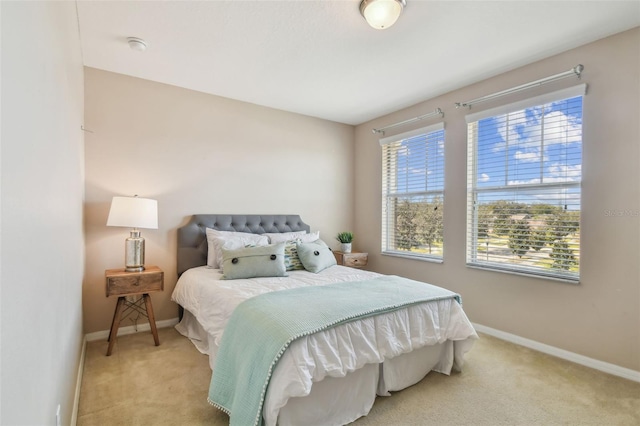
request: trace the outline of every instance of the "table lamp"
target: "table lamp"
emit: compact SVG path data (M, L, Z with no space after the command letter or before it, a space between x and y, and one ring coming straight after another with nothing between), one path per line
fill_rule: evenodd
M157 206L157 200L143 198L136 197L113 197L107 222L107 226L116 226L133 228L130 233L130 237L125 240L125 270L128 272L139 272L144 270L145 250L145 241L141 236L138 228L154 229L158 229Z

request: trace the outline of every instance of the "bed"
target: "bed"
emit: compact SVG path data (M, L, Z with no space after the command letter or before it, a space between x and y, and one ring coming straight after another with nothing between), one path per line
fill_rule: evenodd
M255 424L278 425L340 425L349 423L368 413L376 397L399 391L420 381L430 370L446 374L461 370L465 356L478 336L463 311L459 299L448 297L403 306L339 323L332 327L304 335L291 341L273 366L259 407L260 412ZM310 238L310 227L297 215L194 215L186 225L178 230L178 282L171 299L180 305L181 320L176 329L191 340L198 350L208 355L211 369L215 372L216 360L224 358L233 332L224 333L237 307L266 296L288 294L304 287L311 290L350 287L350 292L359 285L362 296L371 283L379 283L389 278L373 272L334 265L315 273L304 270L287 270L286 276L221 279L226 272L207 266L211 261L206 229L257 236L303 234ZM232 411L210 399L211 403L227 412ZM233 419L235 413L231 413L230 424L246 424Z

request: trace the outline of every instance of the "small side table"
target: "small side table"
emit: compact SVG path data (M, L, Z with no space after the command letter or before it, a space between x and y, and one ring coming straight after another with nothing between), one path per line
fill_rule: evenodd
M359 268L366 266L368 262L368 253L354 252L349 253L345 253L340 251L333 251L334 255L336 258L337 264L350 267Z
M123 269L111 269L105 271L106 283L106 297L118 296L118 300L116 306L108 339L109 343L106 356L110 356L115 342L122 315L125 317L134 312L137 312L148 318L149 322L156 346L160 344L158 336L152 304L149 292L163 291L164 283L164 273L158 266L147 266L142 272L127 272ZM142 295L142 298L135 302L129 302L126 298L126 296ZM144 300L144 305L140 302Z

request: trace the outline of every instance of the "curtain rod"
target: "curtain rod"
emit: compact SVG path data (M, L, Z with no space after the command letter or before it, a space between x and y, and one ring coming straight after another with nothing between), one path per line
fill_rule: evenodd
M372 133L381 133L384 135L385 130L395 127L410 123L431 117L439 115L444 118L444 113L440 108L436 108L435 110L429 113L409 119L399 122L377 129L376 128L372 129Z
M503 96L538 86L561 79L575 75L579 78L581 78L581 74L584 69L583 64L579 64L570 70L551 76L518 86L498 92L465 102L456 102L455 104L456 108L465 107L471 108L472 105L488 101Z

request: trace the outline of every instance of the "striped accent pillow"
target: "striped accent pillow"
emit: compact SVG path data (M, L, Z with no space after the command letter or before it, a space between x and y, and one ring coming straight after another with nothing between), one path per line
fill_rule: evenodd
M300 240L291 240L286 242L284 253L285 253L285 265L286 271L297 270L303 270L305 269L298 255L297 244L301 242Z

